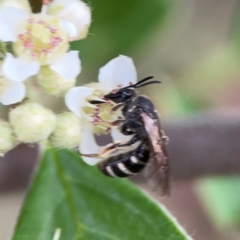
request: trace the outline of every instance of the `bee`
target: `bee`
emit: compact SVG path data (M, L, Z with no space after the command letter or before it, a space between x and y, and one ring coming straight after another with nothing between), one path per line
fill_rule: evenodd
M150 158L150 151L148 147L146 142L143 142L140 144L135 148L126 152L112 156L108 157L103 161L102 161L97 165L100 171L104 173L106 176L113 177L118 177L122 178L125 177L129 177L143 170L147 163L149 162Z
M123 118L112 123L112 125L117 126L122 134L132 136L129 141L122 143L115 143L111 144L104 149L105 152L111 153L111 151L132 146L138 144L135 148L120 154L112 156L111 155L98 164L98 168L106 175L112 177L127 177L142 171L147 166L151 166L152 172L152 176L154 176L162 191L161 195L168 195L170 190L169 183L169 159L166 146L167 142L167 138L162 131L158 114L151 100L142 95L138 96L135 89L152 84L160 83L162 82L156 80L148 81L154 78L151 76L143 79L136 84L117 89L104 96L105 100L113 101L116 105L112 110L115 111L121 109ZM100 104L103 102L97 101L92 101L91 104ZM151 159L152 163L147 165Z

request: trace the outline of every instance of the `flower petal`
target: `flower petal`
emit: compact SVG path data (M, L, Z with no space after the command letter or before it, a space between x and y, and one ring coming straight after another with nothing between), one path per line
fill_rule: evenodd
M30 5L28 0L1 0L0 4L0 8L12 7L25 9L27 11L30 13L31 11Z
M28 17L28 13L27 10L22 9L13 7L7 7L0 10L0 22L1 26L3 24L4 26L0 28L0 39L3 41L15 41L17 40L17 36L18 34L22 29L23 24L24 24Z
M26 90L25 85L21 82L7 81L6 86L3 92L0 97L1 101L2 104L5 105L16 104L14 103L20 102L22 101L26 94Z
M72 88L66 93L65 98L65 103L69 110L76 114L76 116L81 117L81 111L82 107L86 105L86 97L87 97L93 93L94 89L89 88L85 87L76 87Z
M101 147L98 145L97 144L94 137L93 129L91 125L83 121L82 124L82 130L81 139L82 139L80 143L79 148L80 153L87 154L98 154L100 151L102 147ZM100 158L91 158L83 156L82 157L83 161L90 165L94 165L101 161L103 160Z
M126 56L120 55L119 57L115 58L110 61L104 66L100 68L98 78L99 82L105 85L108 90L110 91L119 87L122 87L137 83L137 73L132 59Z
M58 17L58 18L66 20L70 22L76 27L77 31L77 36L74 37L73 40L78 40L83 38L86 37L91 21L91 13L90 9L87 5L87 4L82 1L76 0L70 0L72 1L66 0L54 0L49 4L48 13L50 15Z
M58 56L58 57L55 61L50 67L51 69L63 77L67 79L69 79L76 78L81 71L81 62L78 55L79 55L79 52L77 51L71 51L62 54Z
M16 35L13 30L14 29L11 29L7 23L0 19L0 38L3 42L14 41L16 40Z
M131 135L124 135L119 131L120 130L116 128L112 128L111 131L111 135L113 139L113 142L126 142L130 140L133 136Z
M5 58L4 59L2 67L3 75L10 80L15 81L23 81L27 79L29 77L36 74L39 71L40 67L38 63L24 58L18 57L20 58L14 58L12 54L11 53L7 53Z
M59 23L66 32L68 35L70 39L72 39L76 38L78 33L76 27L70 22L66 20L60 20Z

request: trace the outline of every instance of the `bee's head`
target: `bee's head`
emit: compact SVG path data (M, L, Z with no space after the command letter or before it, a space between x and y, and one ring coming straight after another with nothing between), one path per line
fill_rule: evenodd
M136 96L136 92L135 92L134 88L123 88L116 90L104 96L105 99L110 100L116 103L119 103L124 102L129 99L135 96Z
M124 102L129 99L136 96L136 92L135 89L138 88L148 85L157 83L161 83L161 82L157 80L151 81L147 81L153 78L152 75L141 80L137 83L133 85L131 85L118 89L114 90L110 93L105 95L104 97L106 100L110 100L116 103L119 103ZM98 101L91 101L92 104L100 104L104 102Z
M136 94L135 89L138 88L151 84L160 83L162 82L156 80L154 81L148 81L154 77L150 76L143 79L137 83L133 85L128 86L114 91L104 96L105 99L108 99L116 103L119 103L124 102L129 99L136 96ZM148 82L146 82L147 80ZM147 83L144 83L145 82Z

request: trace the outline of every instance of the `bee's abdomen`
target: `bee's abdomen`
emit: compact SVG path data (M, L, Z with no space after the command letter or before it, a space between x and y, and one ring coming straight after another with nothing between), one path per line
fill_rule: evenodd
M143 169L149 161L150 153L149 149L144 145L139 145L136 149L126 153L114 156L111 157L98 164L98 168L106 175L110 177L128 177L143 170Z

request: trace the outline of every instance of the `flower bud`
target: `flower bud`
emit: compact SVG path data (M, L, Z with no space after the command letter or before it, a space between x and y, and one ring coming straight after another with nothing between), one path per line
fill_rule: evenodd
M53 133L50 137L50 140L53 147L70 149L78 146L80 141L80 125L79 118L75 117L77 116L71 112L65 112L63 113L58 115L57 118L56 127Z
M87 35L88 31L91 21L91 13L90 9L87 5L87 4L82 1L76 0L55 0L50 3L50 4L48 8L48 14L55 16L70 23L75 27L77 32L75 37L72 37L71 41L72 40L79 40L85 38Z
M7 7L12 7L24 9L28 11L28 12L32 12L31 11L30 5L28 0L1 0L0 3L0 9Z
M37 79L39 84L43 89L45 92L51 95L56 95L63 94L68 90L74 86L76 82L76 79L66 79L62 77L58 74L50 69L48 66L43 66L45 67L42 67L37 75Z
M25 143L31 143L38 142L42 140L47 139L54 129L56 122L56 117L52 111L48 109L37 103L26 103L11 110L9 116L11 124L18 140Z
M0 156L2 156L8 151L14 148L14 139L12 134L12 130L9 123L2 120L0 120Z

